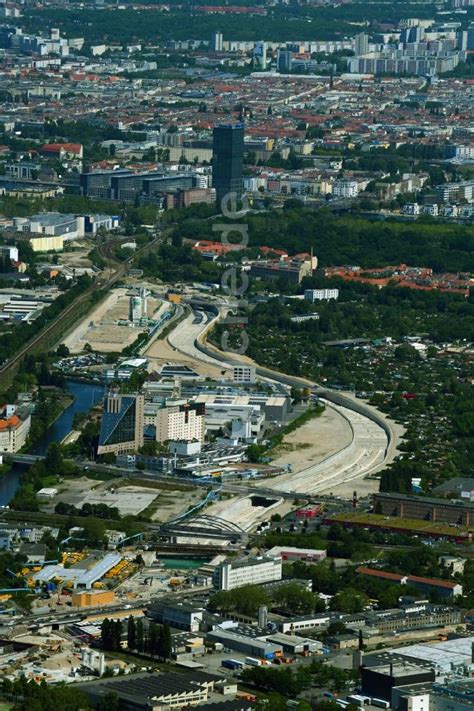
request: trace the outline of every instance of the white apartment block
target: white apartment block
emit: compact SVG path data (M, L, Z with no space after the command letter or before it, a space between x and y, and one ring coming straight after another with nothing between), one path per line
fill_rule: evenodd
M233 382L238 383L243 383L254 384L256 381L256 369L254 366L246 365L238 365L233 367Z
M15 412L0 417L0 453L15 453L19 451L25 443L31 427L31 419L30 414L23 418Z
M248 585L253 585L275 581L282 579L282 561L281 557L270 557L264 556L255 558L244 558L225 561L216 568L213 578L213 583L215 588L226 591Z
M18 247L10 245L0 245L0 259L3 260L8 258L10 261L19 262L19 254Z
M474 202L474 181L465 181L467 182L452 183L448 183L436 186L435 190L438 197L444 202L449 202L451 201L458 202L463 199L469 203Z
M438 205L436 204L428 204L422 206L422 214L427 214L434 217L437 217L439 213Z
M205 432L205 420L204 415L199 413L196 409L186 404L182 405L165 406L157 412L155 421L156 433L156 439L158 442L173 441L195 441L204 442Z
M334 288L332 289L306 289L304 292L304 299L313 303L316 301L333 300L331 299L337 300L339 296L339 289Z
M420 205L417 203L408 203L403 206L402 210L403 214L412 215L419 215L420 213Z
M332 193L334 197L347 198L356 197L359 192L359 186L357 181L351 180L342 180L334 182L334 184Z

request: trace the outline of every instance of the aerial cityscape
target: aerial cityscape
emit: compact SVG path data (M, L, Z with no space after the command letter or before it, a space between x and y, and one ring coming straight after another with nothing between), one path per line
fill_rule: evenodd
M372 0L217 0L222 4L148 0L0 0L0 711L313 711L474 711L474 0Z

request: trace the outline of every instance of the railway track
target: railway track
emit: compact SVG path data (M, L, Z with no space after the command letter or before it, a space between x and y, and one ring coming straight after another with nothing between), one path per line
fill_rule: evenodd
M113 249L123 241L107 243L106 255L109 260L114 262L115 270L109 277L105 278L102 274L74 301L70 304L50 323L44 328L31 340L22 346L13 356L0 366L0 377L5 376L16 368L24 357L30 353L38 352L45 345L49 349L55 345L55 338L51 344L49 337L54 336L54 332L62 325L67 324L69 317L76 312L81 304L86 304L92 295L101 291L107 292L118 280L124 276L134 257L150 249L161 240L161 235L157 235L152 241L143 247L127 260L121 262L113 257ZM56 343L64 337L64 332L60 330ZM68 325L67 330L74 326L74 322ZM81 318L84 314L80 312L76 318ZM91 300L90 307L95 305Z

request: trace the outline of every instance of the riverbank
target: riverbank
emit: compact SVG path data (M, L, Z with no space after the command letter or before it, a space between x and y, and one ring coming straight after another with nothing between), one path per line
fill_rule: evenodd
M32 416L32 432L38 432L35 438L25 445L22 449L22 453L44 454L48 450L43 448L42 444L49 430L51 430L63 415L66 410L74 404L75 396L62 389L60 395L58 390L58 396L56 400L51 397L51 390L47 395L48 416L46 425L43 429L43 421L34 412ZM37 449L41 447L40 451Z
M11 470L12 466L11 464L7 463L2 463L0 466L0 479L4 476Z
M35 454L45 454L52 442L60 442L72 432L75 413L88 412L103 396L103 386L91 383L77 382L70 378L66 382L66 389L68 393L68 404L57 415L40 439L30 446L28 453ZM7 506L19 487L22 475L25 470L25 466L15 465L0 478L0 506Z

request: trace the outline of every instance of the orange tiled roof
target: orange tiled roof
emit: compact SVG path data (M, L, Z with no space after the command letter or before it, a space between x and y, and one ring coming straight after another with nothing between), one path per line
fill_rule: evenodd
M17 415L13 415L13 416L7 419L0 419L0 430L5 430L13 427L17 427L21 422L21 421Z
M70 153L80 154L82 150L82 145L74 143L53 143L43 145L41 149L42 151L51 152L55 153L64 150Z

